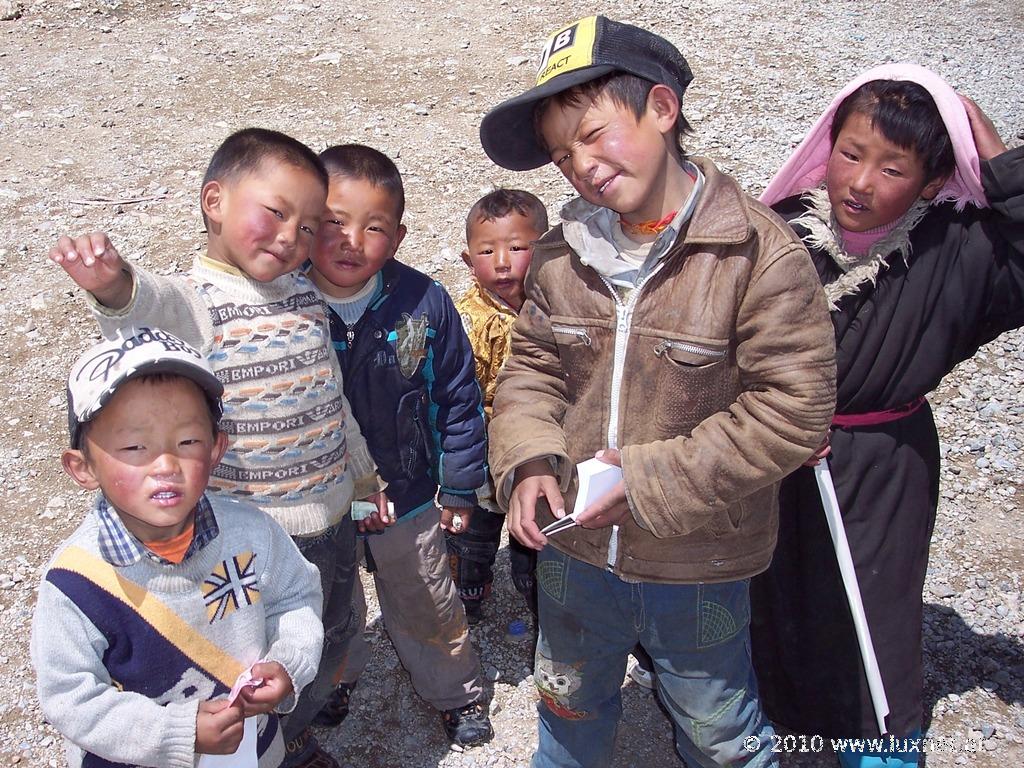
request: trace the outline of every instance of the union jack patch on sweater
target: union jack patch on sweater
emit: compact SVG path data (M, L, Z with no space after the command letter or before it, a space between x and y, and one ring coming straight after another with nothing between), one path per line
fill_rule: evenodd
M244 605L254 605L260 599L260 592L257 586L258 579L255 569L256 554L249 552L244 552L220 563L204 581L202 589L206 606L209 623L225 618Z

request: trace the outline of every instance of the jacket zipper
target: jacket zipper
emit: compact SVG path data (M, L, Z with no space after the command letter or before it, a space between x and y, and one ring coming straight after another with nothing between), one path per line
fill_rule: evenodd
M590 346L592 342L591 338L585 329L559 324L552 324L551 328L553 333L573 336L578 338L585 346Z
M622 302L614 286L604 275L597 274L608 289L615 303L616 311L616 328L610 400L610 410L607 440L609 448L618 448L618 427L621 387L626 352L633 311L643 288L652 277L659 272L664 263L663 259L639 282L626 303ZM614 570L617 558L619 525L613 525L610 537L606 566L606 570Z
M362 326L370 311L368 307L364 312L351 326L347 325L345 327L345 332L350 351L354 348L354 341L357 335L358 330Z
M723 350L717 350L692 344L687 342L674 341L665 339L658 343L654 348L655 355L660 357L669 349L678 349L696 355L710 358L719 359L724 358L727 353Z

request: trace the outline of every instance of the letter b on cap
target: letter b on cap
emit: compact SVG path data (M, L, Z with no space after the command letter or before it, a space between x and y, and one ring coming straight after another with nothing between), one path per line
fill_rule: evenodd
M596 17L591 16L580 20L554 33L548 40L544 49L537 76L537 85L540 85L555 75L588 66L592 63L592 52L596 31Z

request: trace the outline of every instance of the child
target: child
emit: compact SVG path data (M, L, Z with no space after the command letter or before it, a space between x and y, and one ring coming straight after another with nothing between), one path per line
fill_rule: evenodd
M66 737L69 765L135 765L192 766L199 754L229 754L238 749L244 731L255 725L256 741L246 746L264 768L279 766L285 751L276 713L294 708L297 694L316 672L322 640L318 575L275 521L245 502L203 494L211 473L225 451L228 438L218 427L223 387L199 352L168 333L143 327L133 336L98 343L79 358L71 370L67 388L71 447L61 456L64 469L81 488L99 492L89 516L59 548L47 567L38 592L31 643L41 708L47 720ZM247 667L263 685L243 688L236 701L224 700Z
M455 303L473 349L477 381L482 391L485 416L490 417L497 376L508 356L512 326L524 301L524 282L532 256L532 243L548 230L547 212L542 202L529 192L512 189L495 189L472 205L466 220L466 248L461 255L474 276L473 286ZM482 603L490 593L493 580L492 569L499 544L504 515L499 513L493 502L493 493L488 482L465 531L458 535L446 535L452 570L470 625L483 619ZM512 582L536 614L535 552L512 538L509 542Z
M321 571L326 641L319 675L284 725L289 767L334 765L305 730L329 694L353 631L351 600L356 573L355 526L346 514L352 501L378 490L373 464L340 385L340 372L329 345L326 311L318 291L305 276L294 271L309 255L326 199L327 176L316 154L295 139L274 131L252 128L233 133L215 152L204 178L200 201L208 232L207 255L197 257L187 276L161 277L124 262L104 235L60 240L50 254L89 293L93 312L105 334L149 324L172 331L203 352L226 387L223 430L228 436L228 451L211 476L210 491L261 505L294 539L302 552Z
M493 734L484 701L480 666L447 564L443 530L457 533L467 528L484 475L485 451L483 416L470 346L450 298L439 284L393 258L405 234L403 181L393 162L373 148L352 144L329 148L320 154L330 176L326 213L313 253L310 276L329 302L332 337L356 420L373 428L366 433L370 451L388 488L376 498L377 511L359 525L362 530L378 534L365 539L366 564L372 572L387 630L418 694L440 711L449 740L464 747L488 741ZM365 663L365 648L356 642L337 691L316 722L327 725L339 723L347 713L348 697ZM397 523L387 512L388 499L393 503Z
M889 706L888 732L900 738L922 735L922 593L938 500L940 447L926 396L956 364L972 356L978 347L1024 321L1024 148L1007 151L991 123L971 101L961 98L935 74L914 65L888 65L866 72L844 88L761 197L783 215L807 244L830 304L837 345L837 413L832 424L830 465ZM754 654L767 712L773 719L799 732L836 737L879 736L851 620L812 470L800 469L781 485L779 546L770 570L754 582ZM842 765L878 765L868 755L842 753ZM888 765L917 765L917 754L888 754Z
M784 224L705 159L686 159L678 140L688 129L680 102L692 75L685 60L670 43L646 30L591 16L556 31L545 47L536 87L492 109L480 125L483 146L494 162L511 169L529 169L553 162L581 196L562 208L562 224L537 243L526 287L526 301L513 331L512 354L499 378L490 431L490 455L499 503L508 509L510 532L538 552L539 632L535 677L543 701L535 766L602 766L611 763L626 657L638 641L654 660L657 689L675 724L677 750L689 765L777 765L770 726L761 712L748 650L748 578L767 567L775 541L777 482L816 449L832 416L834 363L831 328L807 253ZM573 464L595 457L622 467L623 478L613 490L585 508L575 526L548 538L539 532L575 500Z

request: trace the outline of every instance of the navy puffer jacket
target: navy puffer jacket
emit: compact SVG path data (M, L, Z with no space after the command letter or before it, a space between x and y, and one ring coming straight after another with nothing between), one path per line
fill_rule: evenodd
M388 483L387 494L399 516L418 511L432 503L440 486L439 502L443 505L470 507L476 503L475 490L484 484L486 451L484 419L471 346L450 296L440 284L409 266L390 260L381 271L382 284L362 317L349 328L332 309L330 313L331 336L344 378L344 390L382 478Z

